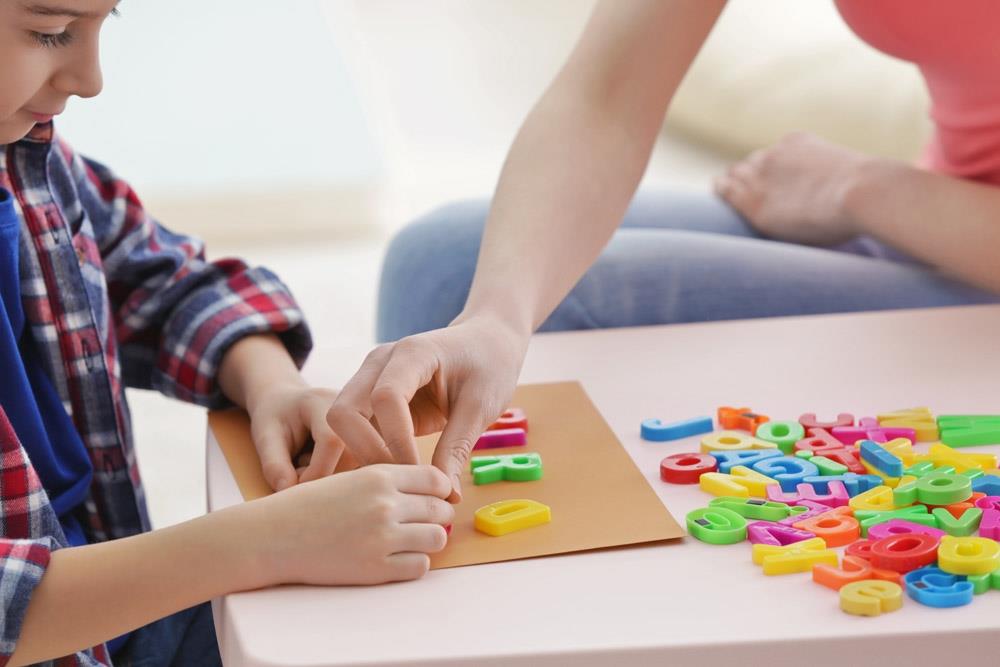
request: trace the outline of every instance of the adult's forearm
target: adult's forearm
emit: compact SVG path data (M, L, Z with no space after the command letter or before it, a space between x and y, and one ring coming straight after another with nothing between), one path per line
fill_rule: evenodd
M596 109L575 108L571 101L552 97L542 100L523 127L508 156L484 235L476 275L466 308L467 313L491 309L525 334L533 331L558 304L598 255L617 227L645 167L653 138L647 133L630 133L615 120L603 117Z
M466 307L459 319L482 313L494 313L525 335L539 326L590 266L617 228L643 173L669 101L723 6L722 0L650 0L626 3L607 0L599 3L573 55L523 125L508 155L485 229L477 270Z
M845 207L859 233L870 235L912 256L975 286L1000 293L1000 187L951 177L921 170L894 161L874 159L861 166L846 197Z
M11 666L29 664L69 654L97 644L175 612L228 592L266 585L251 553L243 548L248 542L245 536L254 533L245 505L211 514L176 526L128 538L53 552L47 571L32 596Z

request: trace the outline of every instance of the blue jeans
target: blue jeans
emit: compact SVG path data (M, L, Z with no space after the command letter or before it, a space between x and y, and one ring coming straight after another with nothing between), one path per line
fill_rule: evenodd
M115 667L221 667L222 663L213 622L211 604L206 602L142 627L132 632L124 646L114 654L112 660Z
M960 283L871 239L861 237L832 250L762 239L739 214L711 194L667 192L637 195L621 225L601 256L538 330L549 331L840 312L1000 303L1000 296ZM384 262L379 293L377 337L381 343L446 325L461 311L470 289L489 201L469 201L445 206L403 229L390 244ZM510 298L518 298L518 285L510 285Z

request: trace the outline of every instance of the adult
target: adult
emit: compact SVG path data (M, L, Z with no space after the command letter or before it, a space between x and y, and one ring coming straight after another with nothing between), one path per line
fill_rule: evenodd
M433 462L451 476L457 500L461 493L458 479L479 432L504 409L512 393L531 333L537 330L589 328L812 313L1000 302L1000 39L1000 6L991 0L905 2L900 0L836 0L847 23L874 47L918 64L930 91L936 132L920 167L877 158L798 133L733 165L715 184L717 196L642 195L630 205L673 94L724 6L724 0L601 0L566 64L526 119L509 153L493 201L451 205L404 229L388 249L380 295L379 338L389 342L374 350L334 403L327 419L360 462L416 462L415 436L444 428ZM343 447L318 447L304 480L331 472Z

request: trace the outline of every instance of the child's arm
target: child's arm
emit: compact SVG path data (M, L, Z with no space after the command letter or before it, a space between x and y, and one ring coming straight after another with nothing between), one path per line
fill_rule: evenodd
M304 317L287 288L267 269L249 267L237 258L207 262L201 240L169 231L149 216L133 190L103 165L77 155L62 141L58 147L69 162L77 188L77 195L89 221L110 298L109 309L119 344L123 378L128 386L154 389L173 397L212 408L227 404L217 380L223 356L234 343L253 334L275 334L299 366L313 345ZM78 241L87 253L85 237Z
M167 395L209 407L225 406L227 397L251 413L254 437L269 484L280 491L298 480L291 458L311 438L326 450L342 447L325 421L325 413L335 396L332 391L306 388L297 371L312 345L303 315L286 287L267 269L251 267L236 259L207 262L200 240L171 232L147 215L132 189L100 164L75 155L65 143L59 147L70 164L107 282L110 301L107 305L119 340L123 380L129 386L156 389ZM85 244L88 230L81 230L81 241Z
M343 451L343 443L327 424L326 415L337 394L332 390L309 387L279 339L272 335L255 335L240 340L227 351L220 366L218 382L226 397L247 410L251 418L252 436L260 457L262 470L271 487L279 491L295 484L299 478L292 461L310 435L315 443L325 450ZM342 461L350 463L345 457Z
M430 466L375 466L302 484L279 494L217 512L172 527L123 539L51 552L46 572L34 590L17 591L31 598L19 634L8 635L12 619L6 618L4 633L9 652L17 642L9 666L24 665L73 653L185 608L228 593L284 583L300 583L322 585L379 583L417 578L428 570L428 554L442 549L448 540L443 526L453 520L453 507L443 500L451 491L447 477ZM4 581L12 581L13 573L3 572ZM17 601L4 599L5 608ZM0 540L0 548L13 541ZM7 596L16 594L6 586Z

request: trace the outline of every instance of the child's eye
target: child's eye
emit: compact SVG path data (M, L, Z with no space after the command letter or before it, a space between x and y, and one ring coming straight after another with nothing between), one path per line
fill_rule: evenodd
M72 40L72 35L67 31L55 34L32 31L31 34L35 41L46 48L59 47L68 45Z

